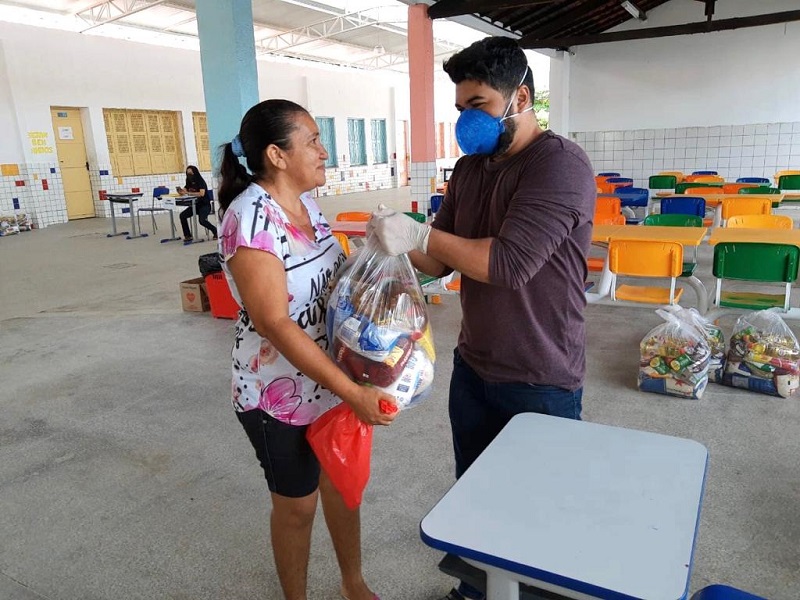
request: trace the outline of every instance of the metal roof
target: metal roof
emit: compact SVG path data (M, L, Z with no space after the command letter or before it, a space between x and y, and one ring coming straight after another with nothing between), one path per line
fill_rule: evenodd
M388 69L407 72L407 5L395 0L252 0L255 39L258 53L366 69ZM183 38L184 47L197 47L198 34L194 0L0 0L0 8L34 11L48 16L52 26L74 31L158 43L168 37ZM434 53L439 61L485 34L445 21L439 21L434 28ZM30 24L39 24L32 18Z

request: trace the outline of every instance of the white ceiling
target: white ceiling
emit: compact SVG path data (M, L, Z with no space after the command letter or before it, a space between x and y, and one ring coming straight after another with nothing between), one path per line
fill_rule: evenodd
M273 55L366 69L387 69L407 72L407 5L397 0L252 0L256 51L261 55ZM163 45L191 48L199 48L194 0L0 0L0 19ZM446 21L434 21L435 53L438 61L486 34L457 23Z

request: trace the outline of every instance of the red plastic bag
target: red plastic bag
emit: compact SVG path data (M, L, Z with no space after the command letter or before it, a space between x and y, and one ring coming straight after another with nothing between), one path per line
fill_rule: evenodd
M322 468L341 495L347 507L352 510L360 506L364 489L369 481L373 426L362 422L347 404L343 402L324 414L308 427L306 436L320 463ZM396 406L381 400L381 410L389 414L397 410Z

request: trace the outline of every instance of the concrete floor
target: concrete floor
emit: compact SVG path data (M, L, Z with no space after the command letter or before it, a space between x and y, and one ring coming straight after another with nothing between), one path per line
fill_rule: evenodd
M233 322L181 311L177 283L197 275L197 255L213 251L212 242L187 246L157 243L168 222L161 216L159 235L137 240L106 239L107 221L88 219L0 240L0 537L0 600L280 599L268 538L268 494L255 457L229 405L229 355ZM639 340L661 320L649 309L592 306L588 308L588 374L584 397L585 419L692 438L710 448L710 465L691 590L713 583L728 583L774 600L797 600L800 589L800 403L711 385L701 402L638 393L635 387ZM435 569L440 555L420 543L418 521L452 483L453 466L446 409L450 351L455 342L460 321L457 297L447 296L430 310L439 356L434 394L424 405L401 415L393 427L375 431L372 478L363 509L365 572L384 600L435 600L448 590L452 581ZM321 518L315 529L309 580L309 599L338 599L338 580L332 548ZM406 209L408 189L320 200L325 212L371 209L379 200ZM710 255L701 252L701 271L709 272Z

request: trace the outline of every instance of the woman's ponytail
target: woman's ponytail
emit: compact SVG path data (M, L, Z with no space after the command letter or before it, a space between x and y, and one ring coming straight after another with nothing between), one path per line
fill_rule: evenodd
M233 200L247 188L251 182L252 178L245 167L241 164L233 151L231 142L221 145L222 158L220 166L220 184L218 192L218 198L220 209L220 217L223 215Z

